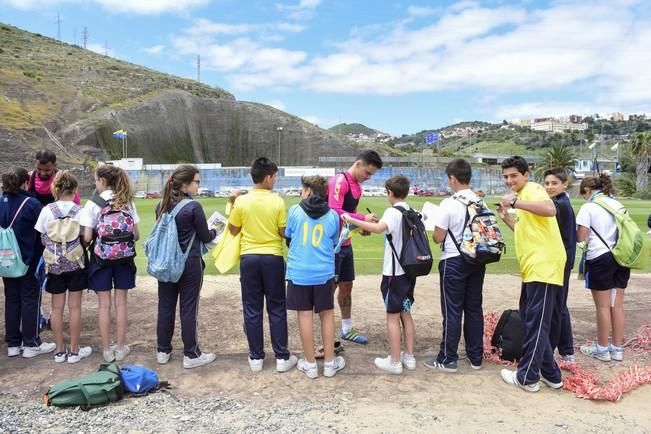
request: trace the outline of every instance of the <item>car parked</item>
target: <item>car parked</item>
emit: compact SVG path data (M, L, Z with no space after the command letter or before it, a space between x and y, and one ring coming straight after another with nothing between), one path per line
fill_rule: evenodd
M214 192L208 188L199 188L197 194L198 197L212 197L214 196Z
M144 191L136 191L134 195L134 198L138 199L142 199L146 198L146 192Z
M145 196L148 199L154 199L161 198L161 193L157 191L152 191L154 192L147 192Z

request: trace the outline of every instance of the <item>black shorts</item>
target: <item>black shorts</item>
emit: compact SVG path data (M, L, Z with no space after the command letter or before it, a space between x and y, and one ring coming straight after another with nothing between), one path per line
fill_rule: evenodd
M355 280L354 260L353 249L349 244L348 246L342 246L340 252L335 255L335 282L351 282Z
M296 285L290 280L287 281L287 297L286 304L288 310L295 310L299 311L306 310L312 310L316 313L334 309L334 289L335 291L334 279L332 279L321 285Z
M47 274L47 279L45 287L46 292L53 294L61 294L67 291L74 292L81 291L88 288L88 277L87 268L63 273L58 275L54 274Z
M382 276L381 289L382 296L387 313L393 313L410 312L412 306L414 302L414 295L415 279L410 279L406 274L395 276Z
M630 269L620 266L615 260L611 252L608 252L594 259L586 260L586 272L585 277L586 283L586 287L592 290L609 290L613 288L626 288L630 275Z
M113 264L101 265L91 260L89 275L89 288L94 291L98 292L105 291L110 291L114 288L116 289L127 290L135 287L136 275L137 270L133 261Z

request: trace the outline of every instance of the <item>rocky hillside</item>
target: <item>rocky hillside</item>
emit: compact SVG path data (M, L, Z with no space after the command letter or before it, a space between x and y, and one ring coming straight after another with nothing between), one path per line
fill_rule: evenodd
M220 162L225 165L246 165L257 156L265 154L277 160L280 142L281 163L285 165L316 164L320 155L355 154L353 147L341 139L299 118L265 105L238 101L227 91L111 58L4 24L0 24L0 150L0 169L4 170L11 165L30 162L35 150L42 148L53 149L67 163L80 163L87 154L99 159L121 158L122 146L110 133L118 129L128 129L129 157L142 156L146 163L205 162Z

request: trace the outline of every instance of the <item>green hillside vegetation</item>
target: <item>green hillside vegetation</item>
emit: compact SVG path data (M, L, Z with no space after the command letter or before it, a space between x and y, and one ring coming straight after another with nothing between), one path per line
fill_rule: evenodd
M377 130L368 127L362 124L358 123L344 123L333 126L327 130L330 132L342 136L353 134L364 134L368 136L374 135L378 133L384 134Z
M140 102L163 89L182 89L196 95L233 99L232 95L221 89L212 88L194 81L176 77L105 56L37 34L26 32L6 24L0 24L0 94L4 96L0 101L0 125L5 128L17 130L28 129L50 122L62 123L83 118L89 114L104 108L121 108Z

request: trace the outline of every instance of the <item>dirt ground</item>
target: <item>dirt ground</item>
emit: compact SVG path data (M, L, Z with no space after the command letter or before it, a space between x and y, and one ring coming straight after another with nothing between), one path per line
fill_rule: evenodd
M566 390L554 391L542 385L539 393L531 394L504 384L499 375L500 366L487 361L481 371L471 370L467 360L461 360L459 371L454 374L435 373L422 366L425 357L435 354L440 341L441 323L438 276L434 274L418 280L414 313L417 332L416 355L419 363L416 371L393 377L373 367L373 358L387 353L385 314L379 293L379 276L361 276L355 283L353 294L353 315L355 326L369 336L368 346L345 343L346 368L335 377L310 380L297 370L282 374L276 373L266 325L267 361L263 373L251 374L246 361L247 347L243 330L238 276L206 276L204 283L200 312L200 340L203 350L217 352L217 362L204 368L183 370L179 324L173 343L175 348L169 365L160 366L155 363L156 281L140 276L137 287L129 296L129 340L132 350L127 363L145 365L157 370L161 378L172 382L176 397L191 399L215 395L232 397L257 407L280 402L291 410L293 401L345 402L347 411L312 411L301 416L314 422L315 430L394 432L414 431L425 432L449 430L468 432L509 431L557 432L651 432L651 385L641 386L616 403L581 400ZM92 345L95 354L77 365L55 364L49 355L29 360L18 358L8 359L4 347L0 355L0 383L4 392L25 399L39 400L50 384L94 370L101 361L100 340L96 322L97 302L93 292L84 293L82 344ZM633 275L626 297L627 335L651 318L651 275ZM594 308L590 295L577 280L571 282L570 307L577 346L595 337ZM518 275L487 275L484 290L484 310L500 312L507 308L517 308L520 283ZM623 363L603 363L578 355L579 362L605 380L632 364L651 366L650 354L634 354L629 350ZM289 341L292 352L301 353L295 313L289 312ZM42 339L52 341L51 332L45 331ZM49 310L48 295L43 297L45 309Z

